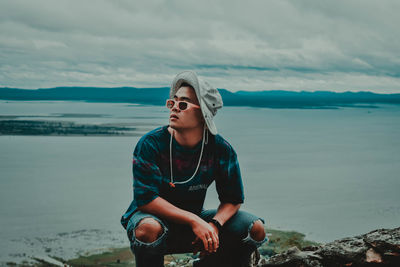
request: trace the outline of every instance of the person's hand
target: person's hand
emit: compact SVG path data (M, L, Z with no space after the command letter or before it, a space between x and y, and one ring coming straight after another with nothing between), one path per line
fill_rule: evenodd
M200 255L201 257L206 254L215 252L219 246L219 242L218 231L217 227L212 223L208 223L201 219L192 224L192 229L196 237L192 244L194 247L193 253L195 254L199 251L201 251ZM204 250L203 250L201 245L203 245Z

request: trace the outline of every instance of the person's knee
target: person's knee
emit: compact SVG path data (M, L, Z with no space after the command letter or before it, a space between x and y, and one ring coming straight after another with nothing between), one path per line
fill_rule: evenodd
M164 230L160 223L155 220L156 219L150 218L143 218L139 223L135 230L135 237L140 241L146 243L150 243L156 241L162 234Z
M266 234L265 231L264 226L261 220L256 220L258 221L255 221L250 231L250 234L251 238L257 241L261 241L265 239Z

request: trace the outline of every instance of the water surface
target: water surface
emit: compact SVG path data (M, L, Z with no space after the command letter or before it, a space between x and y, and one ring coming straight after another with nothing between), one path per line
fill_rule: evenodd
M377 109L359 108L325 109L274 109L239 107L225 107L217 113L216 123L220 133L232 144L237 151L245 187L246 198L243 208L265 218L269 227L299 231L305 233L309 239L324 242L385 227L398 227L400 223L400 152L400 107L387 105ZM108 247L129 246L119 220L132 199L131 153L139 137L76 137L54 136L0 136L0 240L0 261L23 258L27 255L46 254L68 258L80 253ZM0 101L0 115L35 116L28 119L64 120L80 123L136 123L143 133L151 129L168 123L168 112L164 107L123 104L72 102L36 102ZM205 207L215 208L218 203L215 190L210 188Z

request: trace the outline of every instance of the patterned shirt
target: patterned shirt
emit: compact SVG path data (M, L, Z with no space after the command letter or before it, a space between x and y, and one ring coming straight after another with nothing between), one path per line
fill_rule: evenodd
M170 186L170 157L169 148L171 135L168 130L168 126L163 126L152 131L143 136L137 144L133 153L133 200L126 212L121 219L121 224L126 228L129 219L138 207L145 205L156 198L161 197L177 207L194 213L199 214L203 207L207 189L215 179L219 199L221 203L243 203L244 199L242 179L236 153L230 144L219 135L208 134L208 143L204 145L203 155L197 172L193 179L183 184L176 184L174 188ZM172 157L174 182L185 181L191 177L196 169L200 155L202 144L201 140L193 149L182 146L172 137Z

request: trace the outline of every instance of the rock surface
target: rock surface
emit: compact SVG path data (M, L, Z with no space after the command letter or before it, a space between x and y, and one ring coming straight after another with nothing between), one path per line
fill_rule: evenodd
M400 266L400 227L393 229L379 229L363 235L337 240L324 245L304 248L302 251L294 247L283 253L275 255L267 260L263 259L259 260L257 264L252 264L252 266L264 267L275 266L273 267L282 266L304 267L337 266L349 266L353 267L358 266Z

